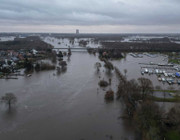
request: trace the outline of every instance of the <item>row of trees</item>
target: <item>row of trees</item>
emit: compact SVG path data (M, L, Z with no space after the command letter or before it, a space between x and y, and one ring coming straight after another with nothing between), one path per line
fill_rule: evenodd
M100 59L104 62L104 66L106 70L110 73L114 68L113 64L106 59L104 58L102 59ZM110 101L114 100L114 90L113 92L111 88L107 91L106 92L104 97L106 101ZM111 86L111 79L110 77L108 82L104 80L104 79L99 81L98 85L101 87L104 87ZM100 70L100 69L102 66L100 62L96 62L95 65L95 67L98 73Z
M104 66L110 73L114 68L114 67L112 63L106 59L102 59L102 61L104 62ZM95 65L95 67L98 73L100 70L100 69L102 66L100 62L96 62Z
M112 49L116 51L127 52L179 52L180 48L180 45L176 43L156 43L158 42L152 43L153 42L149 43L145 43L141 42L143 43L133 42L108 42L106 41L101 43L104 49L111 50L112 50Z
M114 59L119 59L123 58L123 55L121 50L112 48L107 48L109 49L105 48L99 48L98 50L99 54L99 58L111 59L109 58Z
M133 80L127 80L126 76L127 72L126 68L124 71L125 75L124 75L110 62L107 59L103 58L104 65L107 70L110 71L114 69L115 69L116 74L119 81L117 93L117 99L121 99L125 105L125 108L123 118L127 118L132 120L135 125L135 129L136 129L140 137L137 139L148 140L160 140L165 138L167 140L179 140L180 138L180 118L179 120L180 112L180 107L177 106L171 109L170 111L166 112L156 104L153 100L153 94L154 88L152 82L148 79L143 77L136 79L138 80L131 79ZM105 95L105 99L109 100L113 100L114 98L114 93L112 90L108 90ZM101 66L101 65L98 61L95 65L95 66L98 72ZM102 85L104 85L105 81L99 81L99 86L102 82Z
M136 129L139 133L141 137L138 139L147 140L160 140L165 138L167 140L179 140L180 138L180 118L179 120L180 112L180 106L177 106L173 108L168 112L164 112L156 103L155 104L152 97L153 95L153 86L152 82L148 79L144 78L140 78L136 81L137 80L127 80L125 76L116 68L115 69L116 73L119 80L119 82L117 94L118 99L123 99L123 103L125 104L125 113L124 117L127 118L132 119L135 124L136 128Z

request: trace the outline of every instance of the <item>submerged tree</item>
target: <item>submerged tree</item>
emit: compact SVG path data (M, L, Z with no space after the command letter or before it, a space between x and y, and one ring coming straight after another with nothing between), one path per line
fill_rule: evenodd
M95 63L95 67L97 70L97 72L99 72L101 65L101 63L97 62Z
M108 86L108 82L104 80L100 80L98 84L99 84L100 87L107 87Z
M114 100L114 92L112 90L108 90L110 91L107 91L105 95L105 99L109 101L110 100Z
M60 50L59 53L56 55L59 57L63 57L63 54Z
M56 55L54 54L53 54L51 59L52 63L56 63L57 61Z
M71 48L69 46L68 51L68 56L71 56L72 52L71 54Z
M114 67L112 63L106 60L104 60L104 64L105 62L104 67L110 71L114 69Z
M63 52L63 56L66 56L68 54L65 52Z
M1 101L2 99L2 102L6 103L8 106L10 110L12 104L16 102L17 100L16 96L12 93L6 93L3 97L2 95Z
M62 68L66 67L67 65L66 61L60 61L59 64Z
M126 78L127 70L127 69L124 69L125 76Z

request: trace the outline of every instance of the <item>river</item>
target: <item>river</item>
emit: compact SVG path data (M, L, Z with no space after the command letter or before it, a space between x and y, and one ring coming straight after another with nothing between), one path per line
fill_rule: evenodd
M117 83L114 72L109 75L105 74L106 73L101 67L101 71L99 74L94 67L94 63L98 61L98 57L87 53L74 52L68 62L67 60L68 65L66 71L62 73L58 73L56 71L46 71L37 73L33 73L31 77L21 77L17 80L0 80L0 94L1 96L8 92L14 93L18 99L16 104L11 111L2 103L0 107L0 140L30 140L34 139L43 140L47 140L51 139L56 140L104 140L109 139L118 140L126 137L130 140L133 139L134 135L133 129L125 122L117 117L122 115L123 106L118 100L107 104L104 99L105 89L101 89L98 87L99 77L107 79L112 76L112 88L115 89Z

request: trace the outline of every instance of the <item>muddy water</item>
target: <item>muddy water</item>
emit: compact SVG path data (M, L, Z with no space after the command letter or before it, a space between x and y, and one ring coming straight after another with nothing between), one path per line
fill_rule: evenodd
M110 77L113 79L111 88L115 89L116 85L115 73L107 74L101 67L101 72L97 73L94 67L95 62L97 62L98 58L86 53L79 53L77 52L73 54L68 62L67 70L62 73L58 73L55 71L47 71L35 73L30 77L21 77L17 80L0 80L0 96L8 92L12 92L17 96L18 100L15 107L13 107L11 111L7 111L7 106L1 103L0 110L0 139L3 140L50 140L50 139L57 140L104 140L109 139L118 140L126 137L130 140L133 139L134 133L127 123L129 123L117 118L122 114L123 106L118 100L111 103L106 103L104 100L105 89L99 89L98 85L99 79L105 78L106 80Z
M60 39L52 37L46 37L41 39L43 40L43 41L55 47L53 48L65 48L72 47L70 48L79 47L77 48L82 47L98 48L100 46L101 46L100 42L95 42L93 38L74 38L74 40L72 40L68 38L62 38L64 39L60 38ZM87 41L87 45L85 46L80 46L79 42L81 41Z
M98 73L94 67L94 64L99 61L97 56L91 55L87 53L78 52L74 52L69 61L65 56L64 60L67 60L68 65L66 70L60 73L55 70L53 71L46 71L37 73L33 73L31 77L21 77L17 80L0 80L0 96L8 92L12 92L17 96L18 100L15 107L13 107L11 111L7 111L7 106L1 103L0 110L0 140L30 140L34 139L43 140L47 140L51 139L56 140L62 139L63 140L119 140L124 138L133 139L134 135L133 128L128 124L129 123L117 118L122 115L122 113L124 106L120 101L116 101L109 103L105 102L104 99L105 90L112 89L116 91L118 81L114 72L109 73L102 67ZM127 79L136 79L142 76L140 72L141 69L139 63L149 63L150 61L158 63L164 61L164 56L160 55L154 59L144 55L143 58L134 58L130 55L127 55L126 59L118 60L113 62L121 71L123 74L124 69L127 69ZM160 83L155 75L144 75L144 77L150 78L155 86L158 85L162 86L167 89L170 85ZM99 88L98 83L100 79L104 79L108 81L110 77L112 80L112 85L104 89ZM169 109L175 104L168 104L160 103L161 106Z
M167 82L165 83L158 81L158 78L156 74L150 74L152 75L146 74L142 75L141 72L141 67L153 67L152 65L143 65L146 64L150 64L148 63L153 62L159 64L157 63L162 63L166 64L168 63L167 56L161 54L157 54L157 55L158 56L153 58L145 55L144 54L142 58L135 58L132 56L128 54L127 54L126 58L121 60L116 60L112 61L113 64L118 67L123 74L124 74L124 69L128 70L127 71L127 78L128 80L135 79L139 79L137 78L142 77L147 78L151 80L154 86L154 87L159 86L163 89L173 88L179 90L180 88L179 84L169 85ZM164 69L169 73L174 73L174 75L176 71L174 70ZM164 75L161 76L165 78L167 78L168 77L164 77ZM151 69L153 68L149 68Z

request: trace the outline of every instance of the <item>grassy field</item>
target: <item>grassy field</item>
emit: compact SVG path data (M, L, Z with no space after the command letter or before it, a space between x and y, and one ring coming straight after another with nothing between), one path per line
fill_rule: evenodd
M175 131L169 131L166 135L166 140L180 140L180 136L179 132L174 130Z
M163 92L172 93L176 93L180 92L179 90L155 90L153 91Z
M176 97L170 98L166 98L154 97L153 95L152 99L153 101L162 102L180 102L180 97L174 96Z

